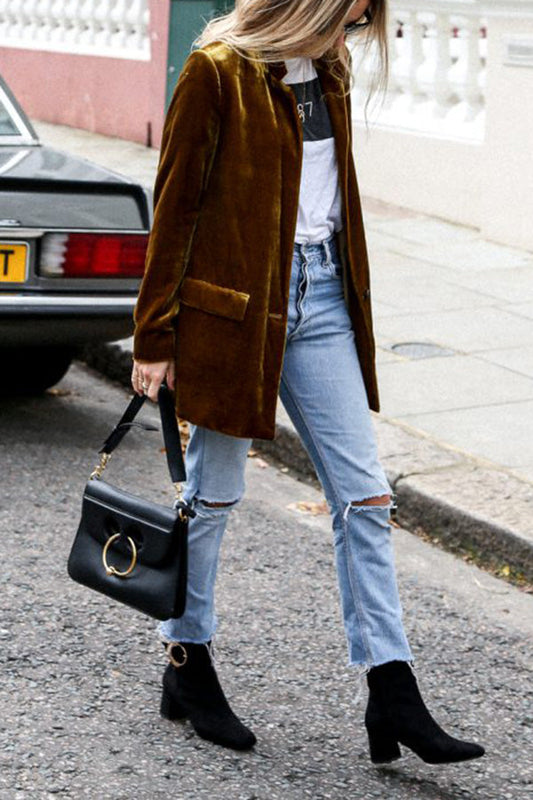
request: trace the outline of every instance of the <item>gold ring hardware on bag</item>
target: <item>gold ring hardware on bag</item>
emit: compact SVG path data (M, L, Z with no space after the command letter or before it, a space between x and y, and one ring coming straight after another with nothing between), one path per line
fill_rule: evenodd
M119 577L125 577L133 571L137 561L137 549L134 540L128 536L127 539L132 551L132 558L129 567L124 571L119 571L113 566L108 564L107 559L107 552L111 544L119 538L121 534L117 533L111 536L107 541L104 547L102 555L102 559L107 575L115 575Z
M166 642L166 653L168 657L171 664L177 668L183 667L187 661L188 657L187 652L185 648L181 643L177 642ZM175 657L173 656L172 651L175 646L181 649L182 661L177 661Z

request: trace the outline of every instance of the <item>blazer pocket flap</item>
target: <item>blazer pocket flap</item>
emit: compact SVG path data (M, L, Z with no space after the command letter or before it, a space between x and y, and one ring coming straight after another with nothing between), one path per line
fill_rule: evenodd
M180 302L208 313L240 321L244 319L245 314L250 295L246 293L227 288L203 280L187 277L183 280L178 294Z

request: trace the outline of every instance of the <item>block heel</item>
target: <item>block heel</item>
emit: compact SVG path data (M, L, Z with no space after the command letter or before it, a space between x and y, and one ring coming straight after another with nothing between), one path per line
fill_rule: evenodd
M372 763L378 764L389 763L401 757L401 751L399 747L398 742L394 736L382 726L378 725L374 725L367 728L369 742L370 756Z
M421 696L416 679L408 662L392 661L371 668L366 675L370 692L365 718L365 722L369 738L371 760L375 763L387 763L401 756L398 743L411 750L426 763L435 764L454 763L482 757L486 750L477 743L460 740L446 733L430 714Z
M166 688L163 688L160 707L161 716L169 720L184 719L187 717L187 713L183 707L171 694Z

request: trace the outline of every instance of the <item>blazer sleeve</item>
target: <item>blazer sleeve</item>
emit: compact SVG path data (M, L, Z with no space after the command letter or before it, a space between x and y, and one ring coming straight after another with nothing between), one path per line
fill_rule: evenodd
M135 325L133 353L135 359L154 362L173 359L175 354L173 321L179 309L178 290L186 269L193 237L201 207L203 194L208 180L217 144L220 125L221 95L220 81L215 63L207 53L199 49L190 53L180 74L164 123L159 163L154 189L154 218L149 238L144 273L133 315Z

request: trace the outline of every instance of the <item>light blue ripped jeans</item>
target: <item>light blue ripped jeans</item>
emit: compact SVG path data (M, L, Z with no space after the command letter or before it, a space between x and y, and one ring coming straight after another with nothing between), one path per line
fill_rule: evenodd
M367 668L393 660L414 661L402 624L402 611L397 588L389 522L391 503L380 505L360 504L363 500L393 493L378 459L374 431L355 345L352 327L343 297L342 272L334 235L318 244L294 244L288 315L287 340L279 395L313 462L331 510L338 581L345 632L348 644L349 664ZM214 589L220 545L230 511L241 499L245 490L244 473L251 441L192 426L186 454L187 481L183 496L193 504L198 515L190 521L188 597L184 616L159 623L159 632L164 641L207 642L215 633ZM208 506L204 503L227 503L225 507Z

